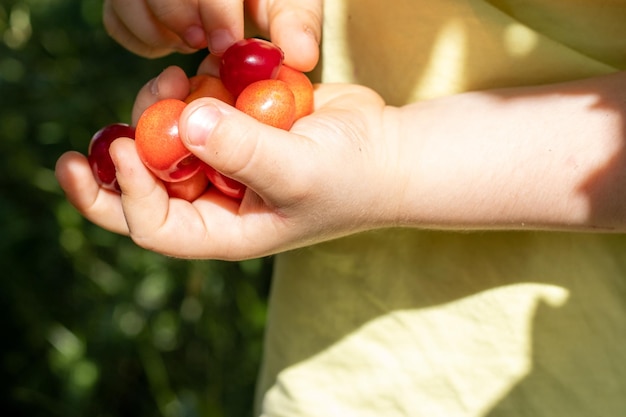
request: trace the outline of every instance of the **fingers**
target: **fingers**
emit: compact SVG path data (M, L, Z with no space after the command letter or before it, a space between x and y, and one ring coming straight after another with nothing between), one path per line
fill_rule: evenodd
M174 51L188 53L208 46L211 53L220 56L230 45L244 37L244 0L105 0L103 10L103 20L109 34L117 41L131 51L140 55L150 57L159 57ZM260 28L269 34L271 39L285 51L285 63L301 71L311 71L319 60L319 43L321 38L323 5L321 0L270 0L249 2L249 10Z
M242 0L198 0L198 6L203 26L208 36L208 45L210 52L217 55L221 55L228 47L238 40L242 39L244 35L244 8Z
M133 142L126 139L119 139L111 145L111 155L116 165L118 181L122 190L121 201L130 236L139 246L169 256L189 258L204 258L234 260L262 256L275 251L275 246L280 242L271 234L276 232L276 215L270 211L254 193L248 193L241 203L225 196L215 189L211 189L192 203L181 199L170 199L163 183L156 179L140 161Z
M70 151L62 155L57 162L55 173L58 181L71 204L85 217L99 226L116 233L128 235L128 229L120 203L120 196L116 193L102 189L96 182L90 167L85 156L77 152Z
M322 33L323 7L321 0L276 0L268 2L254 2L249 8L250 12L261 28L268 31L271 40L283 49L285 56L285 63L290 66L301 71L307 72L313 69L319 60L319 45Z
M306 194L310 185L303 179L313 177L309 174L315 167L307 162L313 160L312 156L317 150L308 138L265 125L237 110L215 99L200 99L189 104L181 116L179 127L181 138L189 149L208 164L225 175L244 183L258 194L264 196L269 204L287 206L298 200L299 196Z
M207 36L202 26L202 22L199 14L197 0L146 0L149 7L157 20L170 30L177 34L188 46L194 49L202 49L207 47Z
M200 64L197 70L197 74L207 74L211 75L215 77L220 77L219 69L220 65L221 58L216 55L209 54Z
M125 217L131 233L141 239L141 236L153 234L165 221L168 214L168 207L169 197L163 184L147 169L138 156L134 142L129 139L120 139L113 142L110 148L110 153L116 168L116 175L122 192L121 199ZM147 222L150 227L145 227Z
M186 53L193 52L193 48L188 45L175 33L162 24L155 16L144 1L110 0L105 0L103 7L103 23L109 35L119 43L132 52L145 57L160 57L175 51Z

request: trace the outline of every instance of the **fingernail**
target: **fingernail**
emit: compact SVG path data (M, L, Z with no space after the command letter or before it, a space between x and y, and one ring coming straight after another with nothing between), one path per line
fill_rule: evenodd
M152 79L149 83L149 87L151 94L158 97L159 95L159 81L164 71L162 71L159 75Z
M223 52L231 45L236 41L229 30L223 29L218 29L211 32L208 39L209 47L210 51L215 54L220 54Z
M188 28L184 34L184 41L191 47L197 49L204 49L207 45L207 39L205 31L199 26L192 26Z
M203 146L211 134L221 115L221 113L218 108L212 105L204 105L194 110L188 117L185 131L186 135L185 140L191 146Z
M152 95L157 96L158 96L159 91L158 86L158 81L159 77L157 75L157 77L152 79L149 83L149 89Z

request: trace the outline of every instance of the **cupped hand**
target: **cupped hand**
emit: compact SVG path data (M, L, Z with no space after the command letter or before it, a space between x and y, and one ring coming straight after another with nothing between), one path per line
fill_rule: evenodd
M94 223L106 229L119 234L128 235L129 231L124 219L124 215L119 194L100 187L95 180L90 166L85 155L76 151L68 151L59 158L56 165L56 176L68 199L85 217ZM164 98L184 98L189 92L189 81L184 71L180 67L172 66L167 68L157 77L149 81L138 94L133 107L131 124L135 126L142 112L153 103Z
M199 99L188 105L180 120L181 136L191 151L214 168L249 186L242 201L229 199L212 188L192 203L169 197L162 182L149 172L139 160L133 140L119 139L111 145L111 154L117 168L117 175L122 191L120 196L97 187L84 157L71 152L61 157L57 165L57 176L69 199L84 216L101 226L115 232L127 234L142 247L171 256L190 258L239 259L258 257L331 239L364 230L392 225L396 215L397 195L402 181L398 181L395 171L399 154L393 133L387 130L394 111L386 107L380 97L369 89L352 85L327 85L316 88L316 112L297 121L289 132L267 126L215 99ZM136 114L152 100L163 98L166 85L169 97L182 98L176 86L183 83L184 74L176 69L168 69L154 82L146 86L138 96Z
M322 0L258 0L243 2L239 0L104 0L103 20L109 34L119 43L134 53L149 57L158 57L174 52L187 53L206 48L214 55L221 55L228 46L244 37L244 6L248 7L252 19L261 31L284 50L287 64L301 71L310 71L316 64L319 57L319 44L321 36L322 12Z

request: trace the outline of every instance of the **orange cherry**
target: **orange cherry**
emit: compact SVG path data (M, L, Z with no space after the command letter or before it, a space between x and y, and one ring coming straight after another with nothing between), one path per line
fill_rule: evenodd
M266 80L256 81L249 85L241 92L236 101L235 107L265 124L286 130L290 129L295 120L296 109L295 96L288 84L283 81L275 79L264 79Z
M187 104L196 99L204 97L214 97L232 106L235 104L235 98L224 86L220 78L205 74L199 74L189 78L190 88L190 93L184 100Z
M140 159L152 172L162 180L172 182L183 181L194 175L201 167L202 162L184 146L179 135L178 124L180 116L187 104L181 100L173 99L165 99L157 102L148 107L140 117L137 124L135 134L135 142Z
M277 80L282 80L288 84L295 96L296 113L295 117L296 121L300 118L312 113L314 104L314 90L313 85L307 75L300 71L294 69L283 64L277 76Z

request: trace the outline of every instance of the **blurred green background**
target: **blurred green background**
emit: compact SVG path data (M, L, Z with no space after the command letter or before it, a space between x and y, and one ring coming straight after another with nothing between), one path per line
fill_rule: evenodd
M129 122L131 105L139 88L169 64L178 64L191 74L202 56L172 56L152 61L131 55L108 38L101 24L101 0L0 0L0 318L2 322L1 349L0 414L6 416L122 417L127 416L249 416L262 341L271 259L232 263L212 261L186 261L171 259L140 249L128 239L106 232L83 219L65 200L52 172L57 158L65 150L86 151L91 134L105 124L118 121Z

